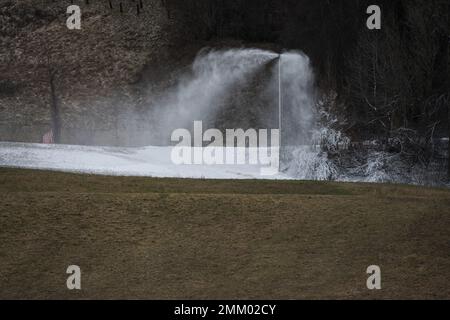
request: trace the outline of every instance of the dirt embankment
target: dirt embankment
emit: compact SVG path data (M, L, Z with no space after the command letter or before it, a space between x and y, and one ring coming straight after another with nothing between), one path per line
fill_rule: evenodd
M112 1L113 7L112 11L107 1L91 0L87 6L84 1L74 1L82 8L82 30L69 30L66 26L66 10L71 1L14 1L0 0L0 19L1 23L0 36L0 140L39 142L43 134L51 127L49 70L55 71L56 93L62 119L62 142L86 144L127 144L120 136L120 128L126 126L127 122L121 123L119 115L135 109L144 95L140 93L144 73L149 73L148 78L161 80L158 85L162 85L187 57L192 56L200 45L190 44L189 33L175 11L169 17L161 0L143 0L143 7L137 15L136 3L132 1L123 2L123 13L120 12L119 1Z

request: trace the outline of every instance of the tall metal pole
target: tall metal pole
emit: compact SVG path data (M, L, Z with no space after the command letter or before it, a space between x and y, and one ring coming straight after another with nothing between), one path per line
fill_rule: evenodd
M279 110L278 115L279 119L279 152L278 150L279 156L279 161L278 165L280 169L281 156L281 152L282 134L282 95L281 91L282 87L281 70L281 54L279 54L278 65L278 104Z

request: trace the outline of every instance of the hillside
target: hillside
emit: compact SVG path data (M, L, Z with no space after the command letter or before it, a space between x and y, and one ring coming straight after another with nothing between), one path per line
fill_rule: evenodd
M124 2L122 14L117 1L113 1L113 11L109 7L107 1L90 1L88 6L84 1L77 1L82 11L82 30L69 30L66 26L66 9L71 1L16 1L0 0L1 38L0 59L0 141L19 141L40 142L42 135L49 130L51 125L49 71L55 72L55 86L62 119L62 141L69 143L94 144L126 144L118 139L118 128L131 124L120 123L119 115L135 109L144 95L139 94L140 82L144 76L153 78L153 86L163 85L180 66L188 64L199 48L200 44L188 44L189 38L181 22L174 17L170 18L161 1L145 1L143 8L137 16L135 4Z

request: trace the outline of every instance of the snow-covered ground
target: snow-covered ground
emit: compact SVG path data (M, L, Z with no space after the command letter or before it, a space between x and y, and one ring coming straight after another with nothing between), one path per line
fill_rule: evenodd
M171 157L172 147L157 147L153 146L137 148L100 147L68 145L54 145L23 143L0 142L0 167L8 167L42 169L62 171L109 175L163 177L192 178L231 179L291 179L286 175L282 174L270 175L261 175L261 165L177 165L172 162Z

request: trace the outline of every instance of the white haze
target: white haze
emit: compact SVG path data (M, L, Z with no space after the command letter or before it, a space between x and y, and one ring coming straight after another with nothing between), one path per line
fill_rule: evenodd
M380 182L399 182L419 184L435 183L439 179L429 173L429 168L405 169L400 157L385 152L369 151L365 157L350 157L344 165L344 158L331 159L327 151L330 147L350 143L349 139L331 127L317 125L316 116L320 103L316 103L314 91L314 77L308 57L300 52L286 52L281 55L268 51L253 49L232 49L228 50L205 50L199 53L192 65L189 73L181 78L176 86L160 94L160 98L151 97L152 105L147 107L153 110L149 115L137 112L123 118L128 133L133 130L139 135L150 134L156 143L167 147L150 146L142 148L114 148L32 144L0 143L0 166L33 168L117 175L132 175L168 177L216 178L231 179L248 178L252 179L259 178L353 181ZM239 94L239 89L245 90L245 86L252 86L251 77L259 77L261 72L270 78L260 94L268 98L264 102L272 128L278 128L279 64L281 60L282 138L280 165L283 173L271 177L260 175L260 166L250 165L174 165L170 160L171 147L169 147L171 132L178 128L192 129L192 125L195 120L215 119L220 106L227 103L226 98L233 94ZM246 105L241 108L258 109L256 101L253 105ZM137 119L147 125L145 130L139 127ZM265 114L259 114L260 119L267 118ZM231 114L230 119L238 116Z
M286 146L290 146L310 144L312 133L315 123L314 81L314 77L309 58L301 52L294 51L281 54L281 95L282 117L282 145ZM277 90L274 94L278 94L278 87Z
M157 104L154 114L157 118L160 131L159 135L168 141L171 131L178 128L192 128L193 121L214 118L221 101L225 98L231 87L245 84L247 78L270 61L278 57L276 53L257 49L231 49L227 50L204 50L199 53L192 65L191 73L182 78L177 86L167 91Z
M237 91L229 89L244 87L252 76L264 69L267 64L273 62L273 67L267 87L263 90L272 97L273 105L268 107L275 118L271 121L278 126L278 118L279 70L281 70L282 124L282 166L287 174L302 179L326 179L335 172L326 157L314 148L310 147L312 134L315 128L314 78L309 58L301 52L287 52L280 55L273 52L256 49L231 49L227 50L204 50L199 53L192 65L189 73L181 78L176 86L164 92L152 107L153 122L157 122L157 126L152 126L151 134L161 138L160 145L167 145L170 141L171 132L178 128L191 129L194 121L215 118L219 106L230 93ZM176 167L170 162L170 147L122 148L83 147L75 146L42 146L34 144L4 144L0 145L0 165L97 173L178 177L227 178L257 178L258 166L200 166L196 165ZM288 175L278 175L273 178L288 178Z

